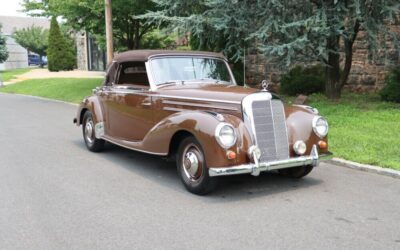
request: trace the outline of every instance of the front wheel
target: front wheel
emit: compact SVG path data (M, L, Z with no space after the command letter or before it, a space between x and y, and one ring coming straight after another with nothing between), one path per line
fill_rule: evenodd
M278 170L281 175L286 177L293 178L301 178L307 175L312 171L313 167L314 166L309 165L307 166L296 167L283 169Z
M208 193L212 191L216 187L217 183L217 179L209 176L208 168L206 163L204 154L201 146L194 137L186 137L180 144L178 150L177 157L177 170L182 182L188 191L195 194L199 195L203 195Z
M97 139L95 136L95 125L93 119L92 112L88 111L84 114L82 126L84 140L87 147L90 151L94 152L98 152L102 151L104 147L105 141L101 139Z

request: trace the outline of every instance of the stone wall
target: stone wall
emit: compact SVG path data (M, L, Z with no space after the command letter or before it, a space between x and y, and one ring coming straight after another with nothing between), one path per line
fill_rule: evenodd
M383 87L386 74L394 65L400 65L400 59L399 55L400 51L397 52L392 41L388 39L384 42L387 44L387 51L382 51L378 52L374 59L372 58L368 51L367 44L365 41L365 31L360 31L358 38L354 44L354 48L352 68L349 76L346 88L355 91L375 91L379 90ZM400 25L391 25L390 29L395 32L400 36Z
M379 52L377 58L373 59L370 58L365 40L365 32L361 30L354 45L353 62L351 71L345 88L353 91L362 92L368 91L368 92L380 90L384 85L384 80L387 73L393 66L400 65L400 51L395 50L392 42L388 39L386 42L388 48L386 53L383 51ZM275 89L279 88L281 74L287 70L279 67L272 63L263 55L257 53L256 49L248 49L246 55L246 83L250 85L259 85L263 79L265 79L272 83ZM400 24L396 25L391 25L390 28L400 36Z
M77 51L77 68L80 70L88 70L88 64L87 45L87 41L86 32L82 31L81 32L77 32L75 35L75 39Z

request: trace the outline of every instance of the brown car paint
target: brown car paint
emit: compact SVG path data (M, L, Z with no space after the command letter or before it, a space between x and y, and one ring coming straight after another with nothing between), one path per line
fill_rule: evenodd
M136 150L159 155L168 155L171 140L176 133L185 131L195 136L202 146L205 154L208 167L225 167L248 163L250 160L247 155L247 151L251 144L250 135L242 120L240 101L247 95L260 90L250 88L221 86L214 86L201 84L188 87L174 86L162 88L155 92L147 90L138 90L137 94L110 94L106 97L94 95L85 100L81 105L79 110L87 109L93 112L95 122L105 121L105 139L121 146ZM290 155L295 156L292 146L297 139L305 141L308 149L306 154L310 153L312 146L316 144L321 140L312 130L312 119L316 116L312 112L302 107L290 106L285 106L285 110L289 144L291 150ZM214 135L216 127L220 122L215 116L206 112L216 112L223 115L225 120L230 123L236 128L238 135L238 142L230 149L237 154L236 160L228 160L226 156L227 150L221 147L217 142ZM114 109L110 111L104 111L100 112L101 108L99 99L107 99L108 104L106 109ZM329 151L320 149L321 154ZM151 101L151 105L144 105ZM79 112L77 118L82 116ZM80 118L77 124L81 123Z
M246 95L261 91L257 89L230 85L200 83L187 85L179 85L159 87L155 92L146 87L128 84L114 84L110 82L105 84L102 88L93 91L93 95L84 99L80 105L76 117L76 123L79 127L82 122L83 113L87 110L91 111L95 123L104 122L104 134L103 139L127 148L148 153L165 156L172 152L176 151L176 148L170 148L172 139L179 133L190 133L197 139L202 146L208 167L224 167L250 163L247 151L252 144L250 135L243 121L241 102ZM312 131L312 120L316 115L306 108L297 106L285 106L286 121L290 153L292 157L296 156L292 148L293 144L298 140L304 140L308 146L306 154L310 154L313 145L317 145L321 139ZM222 148L215 139L215 128L221 122L216 118L216 113L223 115L225 121L231 124L235 127L238 138L236 144L229 149ZM226 155L228 150L233 150L237 156L234 160L229 160ZM327 153L329 149L319 149L319 153ZM108 74L115 74L111 69ZM109 76L105 79L114 79ZM327 142L327 138L322 139Z

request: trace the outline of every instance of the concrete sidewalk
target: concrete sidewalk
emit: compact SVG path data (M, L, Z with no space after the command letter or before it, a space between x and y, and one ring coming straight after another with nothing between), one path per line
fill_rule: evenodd
M6 85L11 84L30 79L56 78L103 78L105 74L105 72L97 71L87 71L77 70L69 71L51 72L47 70L49 69L32 69L32 70L26 73L19 75L18 75L13 79L3 83Z

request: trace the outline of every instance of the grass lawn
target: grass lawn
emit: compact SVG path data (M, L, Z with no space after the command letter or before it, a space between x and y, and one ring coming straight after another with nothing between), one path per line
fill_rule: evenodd
M400 170L400 104L381 102L378 95L374 94L363 95L359 94L344 93L342 99L338 102L331 102L321 95L314 95L310 97L310 105L318 108L321 114L327 118L330 126L329 137L330 150L334 153L334 156L361 163L370 164Z
M335 157L343 158L348 160L400 170L400 104L389 103L381 102L378 95L371 94L365 95L358 94L344 93L342 99L338 102L334 102L328 101L323 95L312 95L310 98L310 105L319 109L320 113L328 119L330 125L329 140L330 150L334 153ZM42 79L28 80L1 88L0 92L17 93L45 97L70 102L79 103L83 97L91 94L91 90L102 83L102 79L90 79L86 78L80 79L61 78L55 79Z
M0 71L0 79L3 81L8 81L14 78L18 75L20 75L28 72L33 69L31 68L23 68L19 69L15 69L11 70Z
M92 90L93 89L98 86L102 83L103 79L77 78L51 78L47 79L35 79L27 80L0 88L0 92L13 93L23 94L44 97L68 102L79 103L86 96L90 95Z

